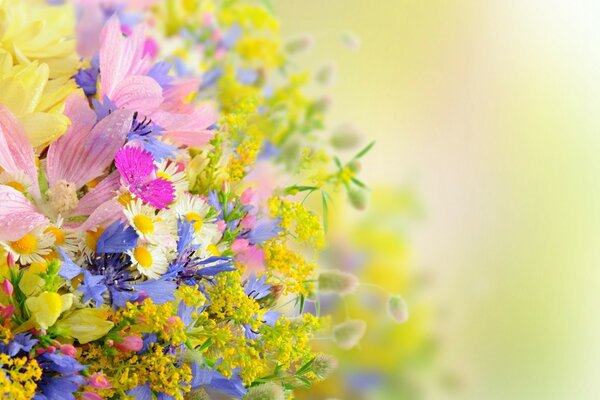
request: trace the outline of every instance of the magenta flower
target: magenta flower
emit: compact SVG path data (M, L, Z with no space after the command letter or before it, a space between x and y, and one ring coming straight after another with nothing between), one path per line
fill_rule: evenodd
M175 198L175 189L172 183L162 178L156 178L156 168L151 153L137 147L127 146L120 149L115 158L115 164L121 175L122 184L128 188L132 194L139 198L144 202L160 209L166 208Z

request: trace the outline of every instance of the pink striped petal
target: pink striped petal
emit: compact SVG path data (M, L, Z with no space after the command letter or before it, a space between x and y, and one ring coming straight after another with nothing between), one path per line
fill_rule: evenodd
M40 195L38 180L38 175L34 152L26 133L20 125L14 115L4 106L0 104L0 167L9 173L23 172L30 180L31 186L30 192L34 198L39 199Z
M163 99L161 86L153 79L147 76L129 76L119 83L110 97L114 104L120 108L137 111L144 115L151 115L161 104Z
M111 164L117 151L124 143L131 126L133 118L133 112L125 110L117 110L102 120L92 128L95 118L95 113L87 106L87 101L77 96L71 96L68 100L66 114L72 121L72 125L68 132L51 145L48 152L47 165L48 180L50 187L62 180L73 183L79 188L88 182L104 173L105 169Z
M116 15L108 20L103 29L100 36L100 49L99 54L100 58L101 84L100 91L101 97L107 96L113 100L113 95L120 83L124 81L127 77L135 75L144 75L148 70L150 66L150 61L148 57L144 57L144 50L145 40L143 27L136 27L131 36L125 38L122 33L120 22Z
M9 186L0 185L0 241L14 241L19 239L32 230L41 225L48 222L47 218L43 215L39 213L27 198L23 194Z
M71 215L76 216L89 215L103 203L115 197L115 193L120 187L120 174L118 171L114 171L104 179L95 187L90 191L80 200L78 205L75 210L72 211Z
M175 113L162 111L154 114L153 119L157 124L165 129L165 137L170 139L178 145L197 146L202 146L209 142L215 133L207 128L216 123L218 119L218 114L215 108L208 104L204 104L196 108L191 113Z
M118 201L113 199L114 200L109 200L101 204L97 209L93 211L89 218L81 225L78 228L84 231L94 229L100 226L106 226L110 224L119 218L123 215L123 207Z

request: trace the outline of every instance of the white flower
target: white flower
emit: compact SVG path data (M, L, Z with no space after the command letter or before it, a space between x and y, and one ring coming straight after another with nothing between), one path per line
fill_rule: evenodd
M186 192L174 206L174 211L177 215L177 218L184 218L194 226L194 239L193 243L205 248L212 244L218 243L221 237L221 234L210 213L211 209L210 205L197 196L196 197Z
M168 270L168 263L166 255L160 248L149 243L139 243L137 247L131 250L127 251L127 253L131 258L132 266L136 268L142 275L152 279L157 279Z
M0 242L0 244L6 251L12 255L15 261L20 261L21 264L30 264L36 262L45 262L44 257L52 252L52 247L54 243L55 239L52 233L45 232L47 225L42 225L15 241Z

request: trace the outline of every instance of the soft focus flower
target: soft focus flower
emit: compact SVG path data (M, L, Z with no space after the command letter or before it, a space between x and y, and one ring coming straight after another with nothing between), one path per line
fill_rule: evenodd
M35 297L31 297L26 300L26 304L31 314L31 319L42 329L46 329L54 324L62 312L69 309L73 301L73 294L67 294L61 295L51 292L44 292Z

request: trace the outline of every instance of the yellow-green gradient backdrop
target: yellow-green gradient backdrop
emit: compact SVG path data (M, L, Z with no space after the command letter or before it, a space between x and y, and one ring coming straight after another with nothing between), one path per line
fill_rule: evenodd
M438 328L443 338L442 362L460 372L464 388L456 393L435 396L441 398L482 399L597 399L600 392L600 323L600 247L600 209L599 205L600 168L600 5L597 1L549 0L385 0L281 0L273 2L287 35L311 31L317 40L315 48L301 60L314 69L322 59L337 61L337 82L330 91L333 99L332 123L351 121L379 143L367 160L365 175L372 184L414 182L427 214L413 234L413 248L419 267L435 275L435 296L444 313ZM341 45L340 36L345 31L353 31L362 39L361 49L353 51Z

